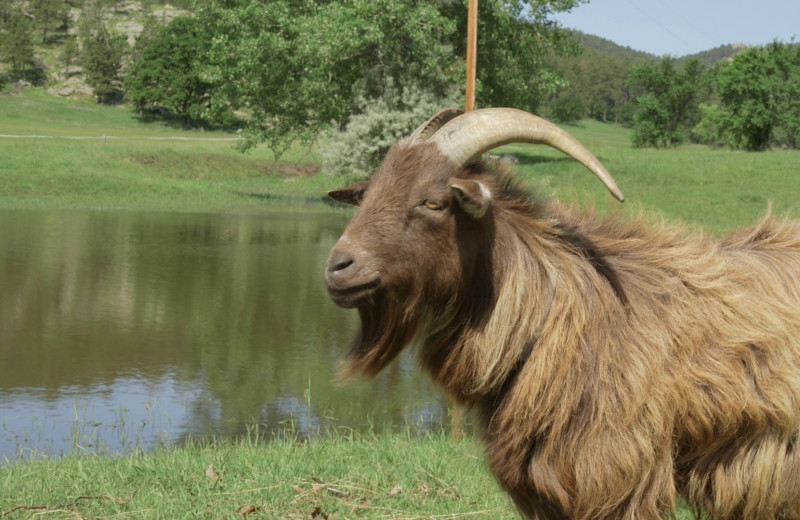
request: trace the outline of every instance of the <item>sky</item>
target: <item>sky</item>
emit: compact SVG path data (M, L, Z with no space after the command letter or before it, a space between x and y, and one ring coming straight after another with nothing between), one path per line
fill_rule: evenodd
M800 0L592 0L587 4L582 4L571 12L558 14L555 18L563 27L575 29L607 39L621 45L660 56L667 54L677 57L700 52L727 44L742 43L750 45L762 45L776 40L788 42L794 37L800 43Z

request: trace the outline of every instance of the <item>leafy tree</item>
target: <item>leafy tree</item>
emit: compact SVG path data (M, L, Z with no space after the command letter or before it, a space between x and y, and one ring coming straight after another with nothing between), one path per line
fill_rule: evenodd
M442 41L455 27L442 17L430 2L387 0L348 0L340 2L299 2L292 0L275 0L266 5L245 0L230 0L223 5L212 5L201 8L197 14L206 34L215 34L206 61L205 78L221 86L212 99L209 116L216 117L220 111L239 108L251 112L244 134L246 148L265 141L278 155L294 138L311 139L332 121L344 123L353 108L353 101L357 92L373 97L383 90L388 78L426 84L433 92L446 90L452 71L451 51Z
M756 151L767 149L777 133L785 145L796 147L800 136L800 48L796 45L774 42L762 48L750 48L734 56L732 60L719 65L714 76L714 86L721 110L718 116L719 140L747 150Z
M590 117L602 121L629 122L630 111L626 111L626 106L632 102L633 96L632 90L626 83L627 74L631 67L630 60L608 56L603 56L595 54L587 57L584 66L585 74L584 79L587 89L589 113Z
M673 58L666 56L657 62L638 65L632 68L629 77L630 84L641 89L644 93L636 99L636 107L633 118L633 145L637 147L648 147L669 148L681 144L692 127L696 124L699 117L698 103L700 83L703 73L703 67L697 59L687 61L682 71L678 69Z
M124 35L115 35L111 34L105 24L96 19L89 22L90 26L84 30L83 50L81 59L86 75L86 82L93 89L98 102L105 103L110 101L119 90L120 84L120 73L123 58L127 49L127 42Z
M319 1L275 0L266 5L243 0L230 0L200 8L197 14L206 34L214 35L206 59L205 78L221 86L212 98L208 117L214 117L217 109L245 109L250 115L244 132L246 148L265 141L278 153L294 138L310 139L332 122L341 127L360 109L353 103L358 95L377 100L389 85L401 85L445 97L463 84L464 71L466 0L361 0ZM483 0L480 4L478 75L478 105L503 104L534 111L543 98L553 92L559 78L543 60L547 53L572 47L571 39L547 17L555 10L569 9L581 0L527 1Z
M209 47L208 39L201 32L199 23L192 17L179 17L174 19L167 25L155 31L148 39L144 40L144 47L140 49L138 40L136 48L138 57L131 67L124 81L126 96L140 111L149 106L166 108L182 119L183 124L187 126L203 116L213 85L209 82L202 79L199 72L198 58L203 56Z
M34 73L36 62L30 24L26 15L21 8L13 10L6 25L4 33L0 34L0 57L11 65L12 73L19 77L29 77Z
M42 34L42 42L46 42L48 31L53 28L61 25L66 18L67 6L63 0L29 0L29 8L35 24L36 28L40 30Z
M779 92L780 98L779 123L772 140L776 145L790 147L795 149L800 148L800 46L792 41L790 44L775 42L767 46L767 51L774 57L779 73L779 77L782 83L782 87Z
M66 38L59 56L59 60L64 69L64 78L68 79L70 76L70 66L77 57L79 53L77 42L75 37L70 36Z
M161 30L163 26L155 16L149 15L144 18L141 32L136 37L135 42L130 51L128 56L130 63L135 63L140 60L144 51L155 37L157 33Z
M550 117L557 122L564 122L562 123L577 121L583 118L586 109L581 99L575 94L567 93L561 95L552 102L550 106Z
M0 27L4 26L8 23L15 8L16 0L0 0Z
M553 67L547 57L554 55L576 55L581 48L569 32L560 28L552 18L554 12L571 10L586 0L481 0L478 4L478 36L476 105L481 106L511 106L536 113L542 103L554 95L562 84L560 75ZM448 2L441 2L441 13L457 23L457 31L451 35L450 42L457 56L466 56L467 13L467 0Z
M721 140L721 135L720 128L723 117L719 105L710 103L699 103L700 121L691 129L691 138L693 142L706 145L711 147L728 146L733 147L733 143L726 143Z
M573 97L578 99L584 108L584 112L581 117L585 115L601 121L628 122L628 113L624 108L632 101L632 91L627 82L628 72L631 66L631 58L621 57L585 48L583 53L575 57L557 57L551 58L554 67L563 77L567 85L551 105L551 111L556 111L556 105L563 103L563 98Z

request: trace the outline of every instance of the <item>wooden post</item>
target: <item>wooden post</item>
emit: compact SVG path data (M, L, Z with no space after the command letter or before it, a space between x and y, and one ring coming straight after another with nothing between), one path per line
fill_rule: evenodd
M466 96L465 109L467 112L472 111L475 107L476 56L477 52L477 0L469 0L468 7L467 32L466 63L466 87L465 98ZM461 439L464 419L464 409L454 402L451 412L451 436L454 441L458 441Z
M474 109L475 101L476 64L477 44L477 0L469 0L468 9L467 32L466 63L466 99L465 110L470 111Z

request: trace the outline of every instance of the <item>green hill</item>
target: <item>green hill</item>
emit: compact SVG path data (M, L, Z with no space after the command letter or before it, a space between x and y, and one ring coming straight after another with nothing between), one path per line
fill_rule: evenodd
M710 67L721 61L729 59L737 53L748 47L743 44L729 44L716 47L715 48L698 53L681 57L677 61L679 65L691 58L696 58L705 66Z
M593 51L625 60L635 63L653 60L659 58L656 55L641 51L636 50L629 47L620 45L610 40L572 29L571 33L581 41L584 48Z
M584 49L626 60L631 63L635 63L659 59L659 56L620 45L610 40L601 37L575 30L570 32L581 41ZM704 65L709 67L734 55L748 46L740 43L734 43L720 46L694 54L676 57L678 65L692 58L696 58Z

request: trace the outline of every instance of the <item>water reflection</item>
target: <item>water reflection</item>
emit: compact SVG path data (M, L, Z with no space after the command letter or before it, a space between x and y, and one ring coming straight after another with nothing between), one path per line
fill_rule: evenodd
M350 215L320 209L306 212L285 211L244 215L224 215L112 212L48 212L0 211L0 457L13 457L21 450L57 454L78 449L123 450L179 441L186 436L236 436L256 427L267 436L290 428L302 435L323 434L338 426L357 430L438 426L447 404L415 368L413 359L406 355L374 382L340 386L333 383L337 366L355 331L357 316L330 303L320 276L327 255Z

